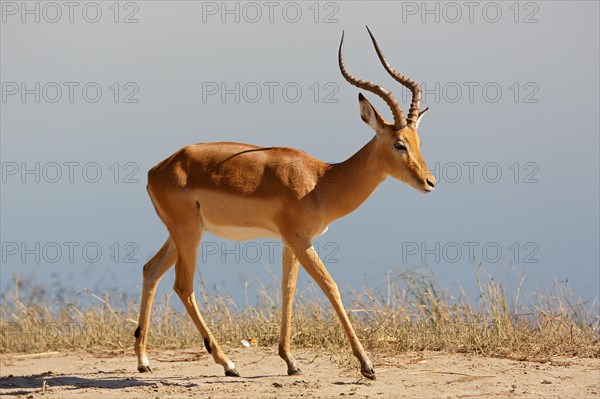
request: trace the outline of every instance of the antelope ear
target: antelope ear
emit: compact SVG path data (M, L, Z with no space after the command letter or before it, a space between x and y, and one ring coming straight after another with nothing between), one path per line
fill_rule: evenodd
M429 110L429 107L428 107L421 111L420 111L417 119L416 126L418 128L423 115Z
M384 127L385 123L382 117L361 93L359 93L359 99L360 115L362 120L374 130L378 133Z

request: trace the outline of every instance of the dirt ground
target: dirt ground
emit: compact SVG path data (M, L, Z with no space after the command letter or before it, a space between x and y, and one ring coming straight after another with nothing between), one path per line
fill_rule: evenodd
M0 397L43 398L169 398L174 397L227 398L338 398L342 397L367 398L488 398L494 397L535 398L600 398L600 359L556 359L548 363L526 362L466 355L429 352L417 354L371 355L377 374L377 381L361 379L358 369L344 369L335 362L330 354L308 350L297 350L296 355L304 374L299 376L287 376L285 364L276 354L276 349L252 347L227 351L242 377L224 377L222 368L214 363L206 352L168 351L149 354L153 373L140 374L136 370L136 357L127 355L92 355L84 353L48 353L39 355L5 356L0 357Z

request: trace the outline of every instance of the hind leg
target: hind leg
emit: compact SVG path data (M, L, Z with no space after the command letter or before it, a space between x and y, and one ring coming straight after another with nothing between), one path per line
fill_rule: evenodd
M223 366L226 376L239 376L236 370L233 362L228 359L222 351L219 345L210 332L204 320L199 311L195 298L193 286L194 277L197 258L197 253L201 237L200 223L198 223L196 228L192 229L179 230L180 233L172 233L177 249L178 257L175 269L176 276L175 279L174 289L182 301L187 311L198 329L204 340L204 344L207 350L212 356L215 362Z
M282 315L280 336L279 349L279 356L287 363L288 375L297 375L302 373L297 364L290 350L292 310L292 303L297 281L299 262L290 247L285 244L282 259Z
M138 371L143 372L150 371L149 363L146 352L147 336L152 305L158 283L164 274L175 262L177 256L177 252L174 244L170 237L169 237L163 246L158 252L143 268L143 284L141 304L138 326L134 333L136 340L134 347L138 362Z

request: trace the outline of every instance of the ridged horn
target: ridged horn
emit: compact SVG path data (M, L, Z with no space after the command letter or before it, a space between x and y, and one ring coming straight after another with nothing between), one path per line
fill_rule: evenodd
M411 91L412 95L412 99L407 120L407 124L412 127L416 127L416 123L418 119L421 99L421 89L419 84L401 74L397 71L388 63L379 47L377 42L367 25L367 29L379 58L385 69L393 78Z
M375 94L383 99L392 111L394 120L394 125L397 130L401 129L407 125L407 120L402 109L392 94L381 86L372 82L357 78L351 75L346 68L343 59L343 49L344 33L343 31L339 48L338 58L340 71L344 77L350 84Z

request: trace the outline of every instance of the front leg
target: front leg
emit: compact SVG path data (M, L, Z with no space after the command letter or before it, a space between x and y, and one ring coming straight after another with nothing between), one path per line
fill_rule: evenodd
M358 359L361 365L361 372L364 377L375 380L375 373L372 364L360 342L355 332L345 311L337 285L328 272L319 257L311 243L309 241L296 245L290 245L294 253L307 272L315 281L325 294L331 303L338 316L351 345L353 353Z
M287 363L288 371L288 375L297 375L302 373L298 367L290 351L291 331L292 307L293 298L295 291L297 281L298 269L299 264L298 260L292 251L288 246L284 246L282 257L282 312L281 329L279 347L279 356Z

